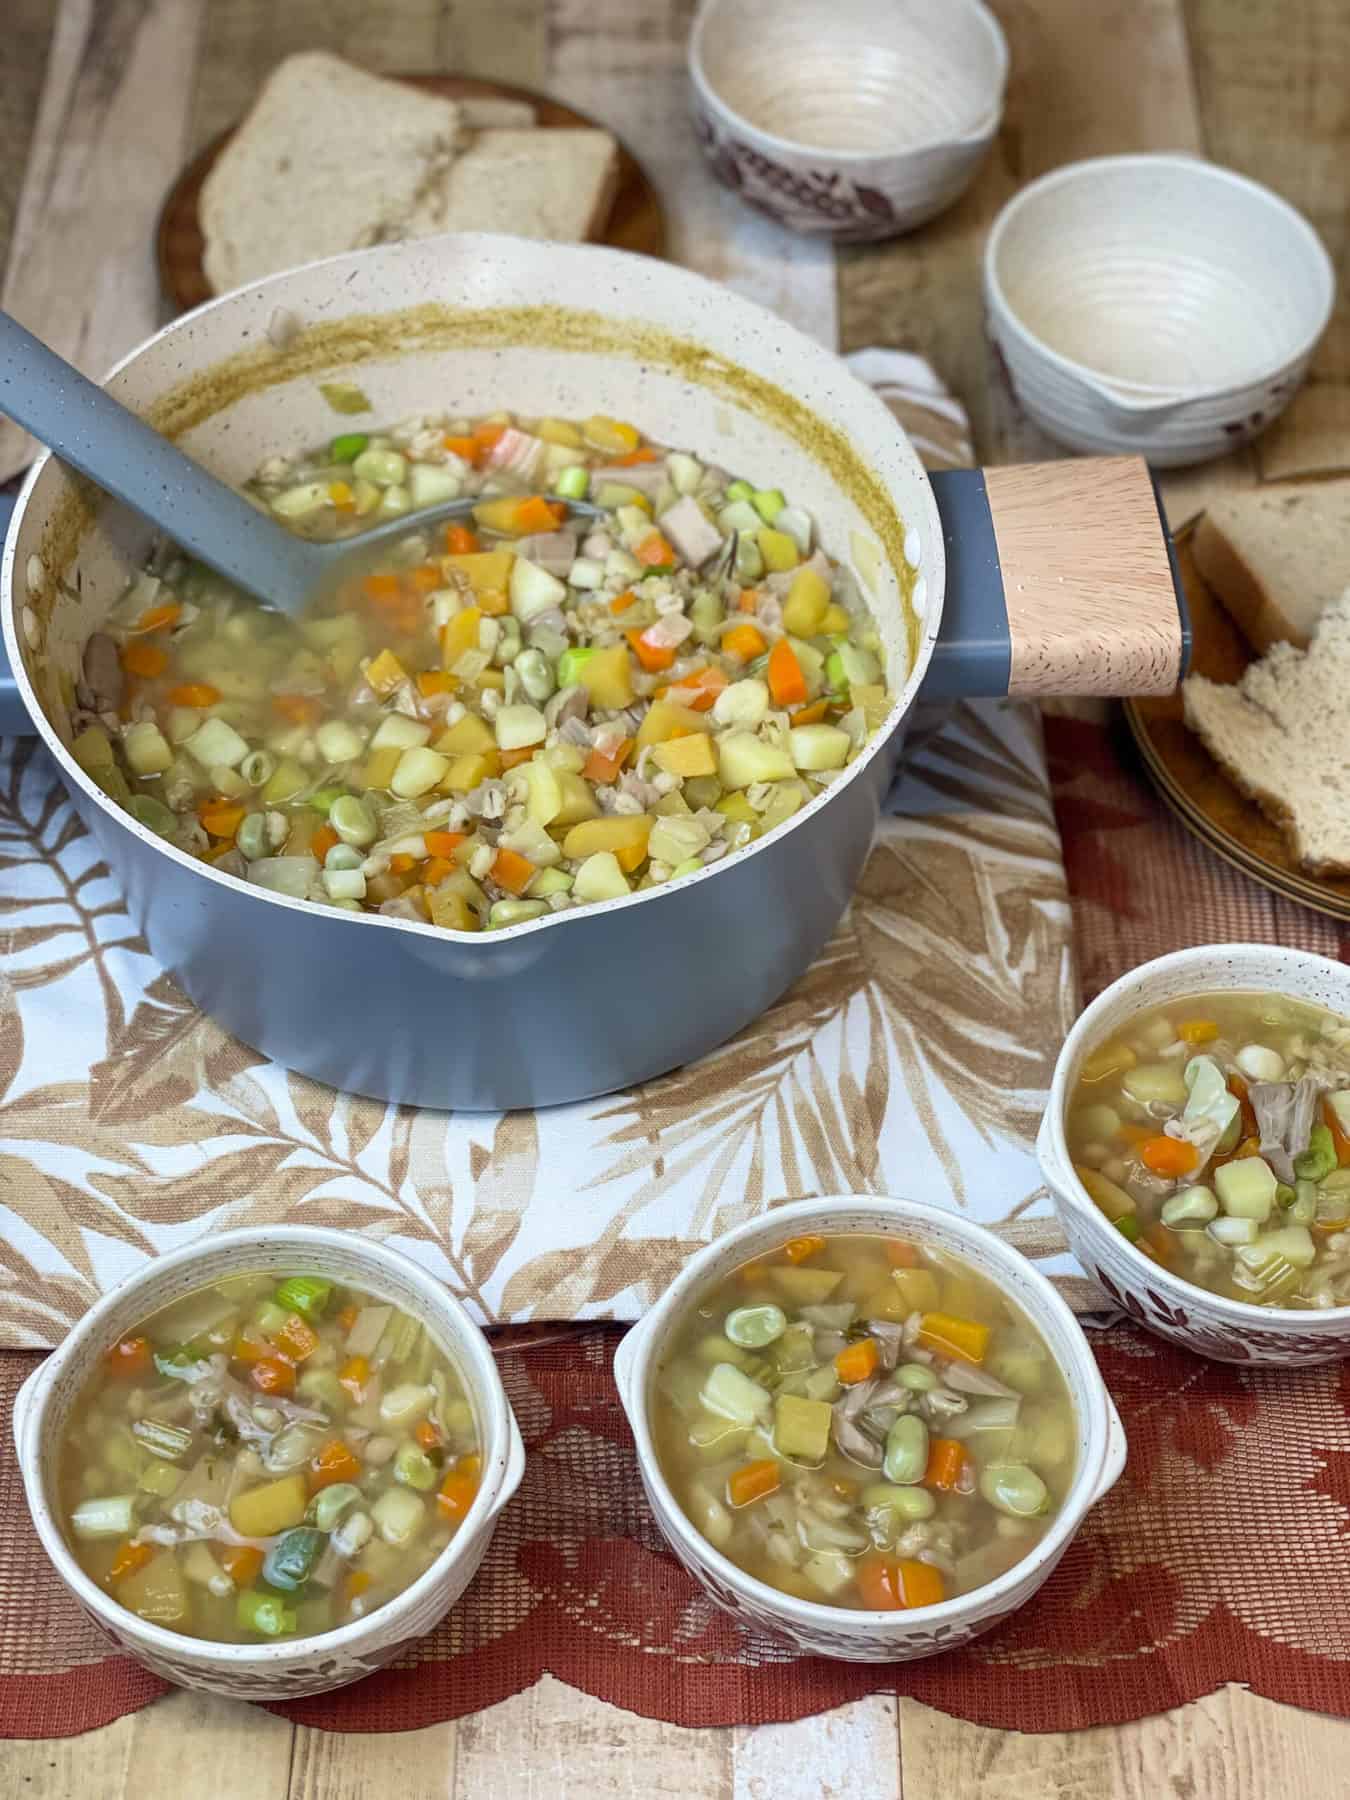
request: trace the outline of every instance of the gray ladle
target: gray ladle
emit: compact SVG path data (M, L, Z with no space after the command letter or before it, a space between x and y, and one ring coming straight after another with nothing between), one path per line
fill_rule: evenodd
M302 612L312 597L331 588L369 562L372 549L444 519L468 516L476 503L473 497L442 502L379 524L351 538L321 545L296 537L206 470L50 349L7 314L0 312L0 410L73 468L158 527L187 552L272 607L290 614ZM585 517L600 517L600 508L560 498L559 503Z

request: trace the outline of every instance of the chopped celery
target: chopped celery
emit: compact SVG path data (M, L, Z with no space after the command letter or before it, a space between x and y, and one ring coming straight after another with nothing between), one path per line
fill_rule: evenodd
M321 1278L308 1276L293 1276L282 1282L274 1294L275 1304L287 1312L299 1312L305 1319L313 1321L322 1317L332 1293L332 1283Z
M1338 1161L1335 1143L1331 1130L1323 1122L1313 1125L1307 1149L1293 1159L1296 1178L1319 1181L1336 1169Z
M295 1631L297 1626L296 1613L285 1606L281 1596L250 1589L239 1593L236 1604L236 1622L241 1629L253 1631L265 1637L275 1638Z

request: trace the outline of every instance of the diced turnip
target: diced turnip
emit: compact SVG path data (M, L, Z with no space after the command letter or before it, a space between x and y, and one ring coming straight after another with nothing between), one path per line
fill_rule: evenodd
M457 498L459 494L461 483L456 473L446 466L426 463L414 463L409 470L407 486L413 508L426 507Z
M720 1362L712 1368L702 1387L699 1400L706 1410L746 1427L768 1423L772 1410L772 1397L767 1390L729 1362Z
M723 536L693 497L686 494L658 518L660 529L690 567L698 568L722 548Z
M558 607L567 599L566 585L546 570L518 555L512 567L509 593L512 612L523 623Z
M745 788L760 782L770 782L792 778L796 771L792 755L779 745L766 743L749 730L731 730L717 740L719 776L724 786L733 789Z

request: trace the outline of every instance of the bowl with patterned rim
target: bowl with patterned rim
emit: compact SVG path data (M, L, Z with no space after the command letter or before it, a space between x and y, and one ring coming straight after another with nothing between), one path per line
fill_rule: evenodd
M1009 57L1001 26L981 0L704 0L692 31L688 53L696 134L715 175L743 200L795 230L843 241L874 241L910 231L952 204L969 185L1000 124Z
M1199 1354L1224 1362L1298 1366L1332 1361L1350 1355L1350 1305L1323 1309L1270 1307L1230 1299L1197 1286L1146 1257L1095 1206L1074 1171L1064 1130L1068 1107L1083 1059L1135 1016L1167 1002L1217 991L1273 991L1350 1016L1350 966L1310 953L1257 943L1193 947L1158 958L1122 976L1091 1003L1073 1027L1058 1058L1048 1105L1038 1137L1038 1158L1071 1247L1083 1266L1121 1309L1149 1330Z
M859 1663L912 1660L954 1648L989 1630L1026 1604L1051 1574L1089 1510L1108 1494L1125 1465L1125 1433L1081 1327L1055 1288L1028 1259L988 1230L945 1209L909 1200L856 1195L823 1197L775 1208L724 1235L694 1257L652 1310L623 1339L614 1358L615 1380L634 1435L641 1479L656 1521L673 1552L718 1606L753 1630L762 1631L806 1653ZM1075 1473L1056 1518L1020 1562L991 1582L938 1603L895 1611L874 1611L800 1599L755 1578L717 1550L698 1530L675 1497L657 1455L648 1407L666 1356L691 1306L735 1268L808 1233L896 1236L954 1254L997 1285L1022 1309L1044 1339L1069 1388L1077 1431Z
M438 1623L473 1578L490 1542L498 1515L519 1484L524 1470L524 1447L485 1337L460 1304L438 1280L399 1252L350 1232L295 1226L225 1233L156 1258L118 1285L93 1306L59 1348L26 1380L17 1397L12 1424L28 1506L41 1544L68 1589L100 1630L130 1655L175 1685L243 1699L270 1701L329 1691L357 1680L388 1662ZM62 1430L91 1370L118 1339L158 1309L228 1275L293 1272L299 1269L352 1285L417 1317L451 1360L474 1410L482 1454L482 1482L470 1510L450 1543L415 1582L364 1617L322 1634L257 1644L213 1642L147 1622L123 1607L83 1571L69 1548L54 1498Z

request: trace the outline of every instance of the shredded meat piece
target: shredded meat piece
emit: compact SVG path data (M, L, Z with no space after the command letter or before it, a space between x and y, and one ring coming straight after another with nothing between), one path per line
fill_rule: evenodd
M1309 1147L1318 1102L1325 1085L1317 1076L1306 1075L1297 1082L1255 1083L1248 1090L1260 1134L1259 1151L1281 1182L1292 1186L1296 1179L1294 1159Z

